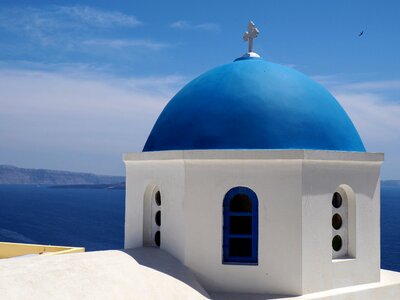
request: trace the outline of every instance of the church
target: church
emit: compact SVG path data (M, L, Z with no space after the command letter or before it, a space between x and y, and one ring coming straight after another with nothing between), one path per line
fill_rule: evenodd
M19 295L45 296L58 299L216 299L400 299L400 273L380 269L380 169L383 162L383 153L368 153L353 123L337 100L322 86L296 70L264 60L254 50L253 40L260 33L251 21L243 37L248 43L248 52L232 62L213 69L192 80L173 97L161 113L149 135L142 152L125 154L126 176L125 251L103 251L9 261L0 265L0 274L8 278L0 283L0 289L11 296L18 290Z

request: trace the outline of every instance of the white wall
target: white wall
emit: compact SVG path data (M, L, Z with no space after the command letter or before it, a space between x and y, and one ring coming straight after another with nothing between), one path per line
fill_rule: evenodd
M221 291L263 293L281 293L298 294L301 290L301 162L297 160L286 161L268 160L187 160L185 164L186 174L186 197L185 202L186 226L186 258L184 263L193 270L207 290L216 291ZM243 186L250 188L256 193L259 203L259 228L258 265L234 265L222 264L223 214L223 200L225 195L232 187Z
M379 172L383 156L379 154L340 152L291 150L281 151L169 151L127 154L124 159L127 167L127 182L125 248L142 246L143 218L143 198L147 187L157 185L162 195L161 248L169 252L191 269L208 291L296 295L343 286L379 280L379 231ZM227 191L236 186L246 186L256 193L259 203L259 232L258 265L234 265L222 264L223 199ZM356 259L332 261L331 198L340 184L347 184L356 192Z
M126 185L127 183L126 196L125 219L125 248L133 248L143 246L143 213L146 190L150 187L157 187L160 191L162 199L161 210L161 248L183 261L184 257L184 221L183 210L184 188L184 165L182 160L136 161L125 161L127 170Z
M304 293L308 293L323 290L364 283L379 281L380 259L380 162L324 161L318 161L306 160L303 165L303 275ZM355 222L356 234L350 235L350 239L355 239L355 247L350 247L353 251L347 259L332 259L332 196L339 186L345 184L350 186L355 193ZM352 219L351 212L348 217ZM354 221L349 219L349 224Z

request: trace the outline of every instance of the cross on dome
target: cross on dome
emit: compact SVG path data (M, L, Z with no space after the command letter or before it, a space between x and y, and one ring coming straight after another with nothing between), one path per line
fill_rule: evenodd
M253 21L250 21L248 25L248 31L244 32L243 36L243 40L249 43L248 46L248 53L252 53L253 51L253 40L258 36L259 32L258 28L256 27Z

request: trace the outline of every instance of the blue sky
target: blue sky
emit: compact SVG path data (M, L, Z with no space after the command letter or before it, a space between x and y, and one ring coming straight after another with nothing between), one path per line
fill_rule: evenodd
M140 151L159 113L172 96L186 83L201 73L219 65L230 62L246 52L246 44L241 40L249 19L253 19L261 32L255 43L255 50L265 59L297 69L318 81L330 90L346 110L358 129L369 152L386 152L382 178L400 179L400 19L398 15L400 5L399 1L281 1L232 1L171 1L0 1L0 151L0 164L11 164L23 167L61 169L120 175L125 174L121 153ZM357 36L363 29L364 35Z

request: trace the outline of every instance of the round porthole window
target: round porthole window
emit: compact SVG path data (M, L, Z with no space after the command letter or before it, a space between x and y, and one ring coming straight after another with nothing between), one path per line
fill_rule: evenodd
M333 215L332 220L332 224L333 228L337 230L341 228L343 221L342 223L342 219L340 215L336 213L336 214Z
M343 200L342 201L342 196L337 192L335 192L332 199L332 205L336 208L340 208L342 204Z
M161 226L161 211L157 211L156 215L155 216L155 221L157 226Z
M161 196L160 191L157 191L155 194L155 201L157 205L157 206L161 206Z
M342 247L342 238L338 235L336 235L332 240L332 246L333 250L337 252L338 250L339 252Z
M160 247L160 231L157 231L155 234L154 240L156 245L159 247Z

